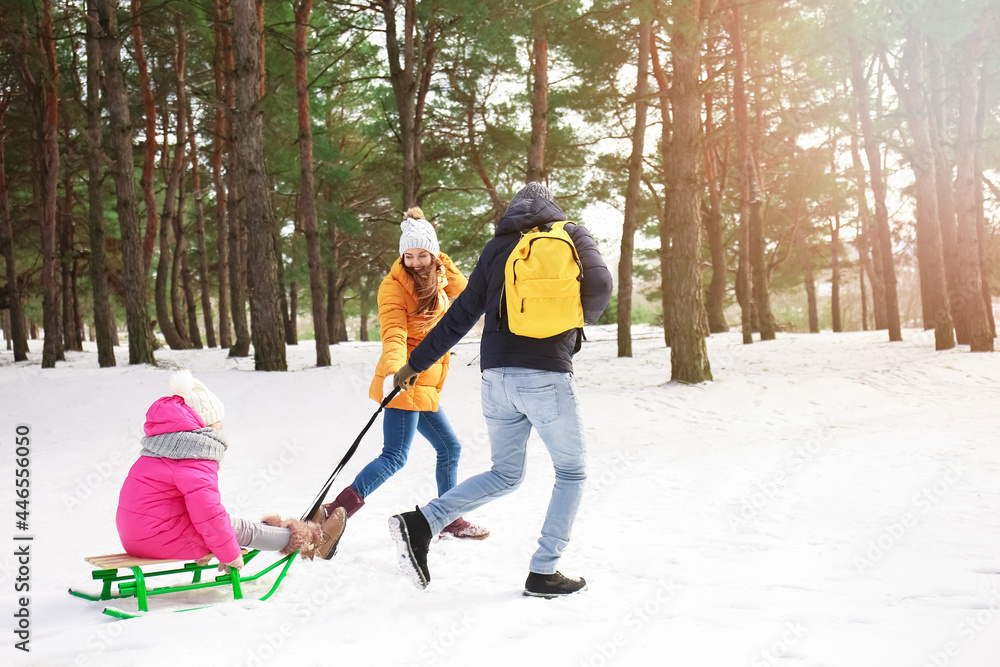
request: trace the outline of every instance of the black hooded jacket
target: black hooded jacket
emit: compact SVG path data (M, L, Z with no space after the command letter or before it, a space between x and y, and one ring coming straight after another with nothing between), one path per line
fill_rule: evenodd
M480 368L518 367L560 372L573 372L572 358L577 340L576 329L548 338L538 339L520 336L510 332L500 306L507 258L518 242L522 231L564 220L566 216L555 203L540 199L527 199L514 202L498 222L494 238L487 243L468 281L468 285L434 328L412 352L409 359L410 367L419 372L428 368L456 344L476 323L482 315L486 315L481 345ZM585 323L596 322L608 305L613 286L612 277L589 230L579 225L567 225L565 229L574 242L583 267L581 294Z

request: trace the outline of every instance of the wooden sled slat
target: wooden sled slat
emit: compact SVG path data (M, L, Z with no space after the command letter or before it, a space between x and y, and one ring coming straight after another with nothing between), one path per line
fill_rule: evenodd
M137 566L139 567L157 564L177 562L187 562L191 559L180 559L176 558L164 559L150 559L135 557L125 553L119 553L96 556L89 556L84 558L85 561L94 566L103 569L133 567ZM250 552L243 548L241 555L245 556Z

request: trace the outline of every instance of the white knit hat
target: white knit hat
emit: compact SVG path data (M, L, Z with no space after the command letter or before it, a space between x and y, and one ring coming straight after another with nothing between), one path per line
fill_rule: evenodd
M187 369L172 374L171 379L171 391L182 398L187 405L203 420L206 426L222 421L225 415L224 405L218 397L214 394L201 382L195 379Z
M439 243L433 226L427 221L423 219L411 217L410 213L415 209L411 209L401 223L401 236L399 244L399 253L401 257L407 250L418 248L426 250L436 258L440 251Z

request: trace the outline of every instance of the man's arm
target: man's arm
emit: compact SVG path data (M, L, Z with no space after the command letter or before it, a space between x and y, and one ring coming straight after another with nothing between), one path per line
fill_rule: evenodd
M485 268L479 261L468 279L468 285L453 302L443 317L412 352L408 362L411 368L419 373L425 370L446 354L475 324L485 311L488 281Z
M584 226L574 225L566 230L570 233L575 245L583 267L583 271L581 283L581 298L583 307L585 323L591 324L597 321L609 304L613 286L613 280L611 274L598 249L596 242L591 234Z

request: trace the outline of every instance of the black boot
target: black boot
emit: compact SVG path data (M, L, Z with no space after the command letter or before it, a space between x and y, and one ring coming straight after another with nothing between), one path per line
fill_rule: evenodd
M420 511L419 507L414 511L392 516L389 520L390 533L397 545L398 561L404 575L415 585L421 589L426 588L430 580L430 575L427 563L427 558L431 536L430 526L427 520Z
M523 596L536 597L548 599L573 594L587 589L586 581L581 577L575 578L566 577L557 571L553 574L546 575L530 572L525 583Z

